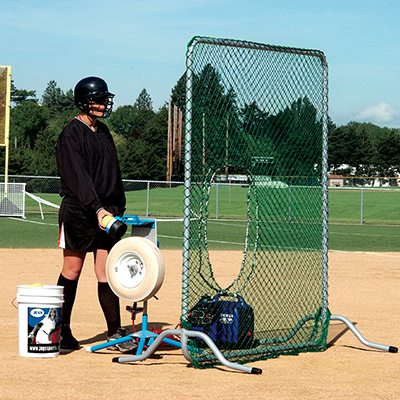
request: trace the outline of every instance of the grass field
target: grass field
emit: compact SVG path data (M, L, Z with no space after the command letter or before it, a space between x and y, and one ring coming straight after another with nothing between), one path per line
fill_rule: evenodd
M361 208L362 210L362 219L363 223L371 224L400 225L400 190L389 190L385 189L379 190L370 190L364 189L362 194L360 190L351 189L347 190L339 189L341 190L329 190L329 219L331 223L344 223L361 224Z
M353 190L332 190L329 194L329 250L364 251L400 251L400 207L399 194L395 191L374 191L364 195L364 221L373 222L360 225L360 192ZM127 192L127 207L126 214L145 216L148 210L149 218L157 218L157 232L161 247L167 249L180 249L182 245L182 237L183 225L181 220L183 213L182 187L150 190L149 205L147 211L147 190ZM242 250L244 243L247 189L237 186L232 187L220 187L218 193L218 220L214 219L217 211L217 192L213 188L210 197L210 218L208 222L208 240L209 248L219 250L227 249ZM38 204L26 195L26 219L0 217L0 248L55 248L58 236L57 210L43 205L45 220L41 219ZM59 205L61 200L57 194L37 194L42 198ZM288 215L287 204L283 201L279 215ZM392 225L398 221L399 225Z
M335 224L329 224L329 250L358 251L376 251L395 252L400 250L400 226L347 225ZM38 213L28 213L26 219L4 217L0 219L0 248L56 248L58 233L57 214L46 214L43 221ZM208 225L208 243L210 249L219 250L243 250L245 223L241 221L209 220ZM182 238L183 226L182 221L167 221L157 220L157 233L161 248L168 249L182 249ZM130 234L130 229L127 234Z

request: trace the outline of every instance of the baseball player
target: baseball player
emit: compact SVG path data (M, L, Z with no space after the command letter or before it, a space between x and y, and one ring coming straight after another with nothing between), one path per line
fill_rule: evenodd
M126 331L121 326L119 299L112 291L107 282L105 267L108 254L116 240L106 233L102 220L105 215L122 215L125 209L125 196L115 147L112 136L107 126L97 118L108 117L112 109L114 94L110 93L106 82L98 77L87 77L77 83L74 90L75 103L81 112L79 116L75 118L64 128L57 141L56 153L58 173L61 179L61 193L62 201L59 212L59 223L60 231L58 244L63 250L63 267L57 284L64 287L64 302L62 310L62 320L60 348L73 350L80 348L79 342L73 336L70 327L71 314L76 295L78 282L83 266L86 254L92 251L94 255L94 268L98 283L98 298L107 323L107 338L114 339L126 335ZM120 351L127 352L135 349L135 343L128 341L117 346Z

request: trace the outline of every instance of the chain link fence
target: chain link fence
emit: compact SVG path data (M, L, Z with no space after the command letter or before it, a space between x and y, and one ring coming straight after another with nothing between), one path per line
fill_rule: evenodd
M364 188L377 187L375 188L384 187L400 187L400 177L372 177L350 176L334 175L330 175L328 179L333 187L351 187Z
M400 189L388 188L349 187L348 187L339 187L335 188L329 188L329 223L356 224L391 225L400 225Z
M173 218L182 217L183 203L183 182L152 181L136 180L128 180L124 179L123 184L127 200L126 214L133 214L143 216L150 216L169 217ZM8 175L8 182L13 183L25 183L26 192L31 193L55 204L60 206L61 198L59 195L60 187L60 177L44 176L14 175ZM34 200L27 198L25 208L26 212L39 212L38 204ZM58 212L58 210L49 206L43 206L43 212ZM4 182L4 175L0 175L0 182Z
M362 187L329 187L329 222L340 224L365 224L388 225L400 225L400 188L396 189L391 186L386 188ZM183 212L183 182L123 180L124 187L127 199L127 214L168 218L182 218ZM214 183L210 192L210 205L209 210L211 219L222 219L247 220L246 212L247 182L237 183L229 183ZM62 201L59 195L60 183L59 177L18 175L9 175L9 182L26 184L26 191L59 205ZM293 204L295 186L288 186L275 188L283 193L287 200L281 204L288 209L280 214L290 220L291 210L290 205ZM39 212L38 204L32 200L26 198L26 212ZM43 205L43 211L55 213L59 210ZM4 182L4 175L0 175L0 182Z

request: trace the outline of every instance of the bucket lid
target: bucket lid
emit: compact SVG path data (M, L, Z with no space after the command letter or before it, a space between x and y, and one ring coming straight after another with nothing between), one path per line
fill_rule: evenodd
M55 297L48 296L44 297L40 296L29 296L17 294L16 300L18 303L31 304L45 304L51 306L51 305L60 304L64 303L63 296Z
M54 297L58 297L63 296L63 286L49 285L43 285L43 287L23 285L18 285L18 290L17 294L23 296L41 296L48 297L46 296Z

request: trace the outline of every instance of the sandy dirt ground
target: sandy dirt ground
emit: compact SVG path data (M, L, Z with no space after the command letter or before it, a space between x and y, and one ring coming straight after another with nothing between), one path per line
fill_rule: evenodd
M263 370L262 375L253 375L229 369L223 366L202 370L193 368L179 349L160 347L152 357L138 363L113 363L112 359L121 354L106 350L88 354L85 348L105 341L105 324L97 298L97 286L92 266L93 260L89 254L79 285L76 302L72 317L73 334L83 346L79 351L61 352L58 357L50 358L21 357L18 353L18 305L15 301L17 286L39 282L48 286L56 283L61 267L62 257L61 250L22 250L0 249L1 310L0 347L0 399L184 399L400 399L400 353L394 354L366 347L339 321L331 321L328 337L328 350L320 353L307 353L296 356L283 356L276 359L248 364ZM367 340L400 348L400 253L363 253L329 252L329 307L332 314L343 315L352 321ZM174 328L179 321L181 294L181 251L162 251L166 266L166 275L164 283L157 295L159 300L149 300L149 325L158 328ZM238 269L240 254L233 252L214 252L211 257L218 279L230 281ZM132 329L131 314L124 309L128 303L121 301L121 310L123 325ZM141 314L135 319L140 330Z

